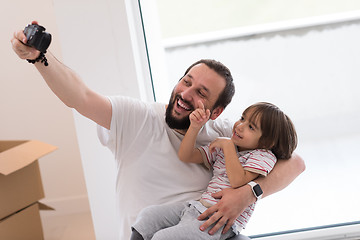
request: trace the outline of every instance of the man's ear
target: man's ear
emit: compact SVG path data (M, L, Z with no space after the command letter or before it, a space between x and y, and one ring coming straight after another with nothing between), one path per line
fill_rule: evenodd
M224 108L225 107L216 107L212 112L210 116L210 119L213 120L214 120L223 112Z

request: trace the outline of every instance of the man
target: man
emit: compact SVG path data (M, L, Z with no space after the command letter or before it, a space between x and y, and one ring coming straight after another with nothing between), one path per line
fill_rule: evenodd
M217 119L231 99L234 93L231 74L226 67L216 61L206 60L200 61L189 67L185 74L174 88L168 105L157 103L147 103L125 97L105 97L89 89L73 71L58 61L50 52L46 54L48 66L39 61L35 62L35 66L41 74L52 91L69 107L76 109L79 113L99 124L98 133L101 142L113 152L118 166L117 187L118 201L121 219L121 239L130 239L131 224L135 221L137 213L145 206L167 202L182 201L198 198L210 179L210 173L199 165L182 163L177 157L177 150L183 136L189 125L189 115L197 106L198 100L201 100L205 107L211 110L211 120L204 126L197 141L197 145L204 145L217 137L231 134L232 123ZM209 230L209 234L216 232L221 226L225 225L224 231L228 230L236 218L251 203L257 200L250 186L246 185L237 189L227 189L214 195L221 200L201 215L202 218L211 217L202 225L201 230ZM304 163L300 157L294 156L290 160L279 160L273 171L265 178L256 179L264 192L263 196L269 195L282 189L292 182L304 169ZM22 59L38 59L40 53L36 50L25 45L26 39L21 29L13 35L12 44L15 53Z

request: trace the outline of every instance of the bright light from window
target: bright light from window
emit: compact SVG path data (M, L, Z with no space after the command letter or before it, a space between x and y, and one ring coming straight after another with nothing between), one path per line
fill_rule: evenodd
M320 26L263 33L252 36L237 36L235 32L230 39L228 34L222 38L218 36L216 42L204 38L203 44L197 39L197 44L175 45L162 49L161 60L158 56L149 56L156 69L162 69L160 85L155 83L159 80L154 79L158 102L166 102L173 87L190 64L202 58L211 58L221 61L231 69L236 85L236 94L232 102L221 116L236 120L247 106L259 101L267 101L276 104L290 116L295 124L299 138L299 144L296 152L305 159L307 167L305 172L284 190L261 201L243 234L252 235L354 221L359 221L360 183L357 177L360 164L357 149L360 145L360 101L358 81L360 77L359 63L360 49L358 45L360 38L358 32L360 25L360 13L354 20ZM205 16L203 22L191 20L192 14L182 13L188 11L196 12L195 5L185 5L185 10L177 9L177 13L158 13L162 18L176 16L176 19L168 19L173 30L185 31L181 27L182 23L190 22L199 27L209 22L217 16L215 9L209 21ZM345 10L339 7L341 1L332 1L332 9ZM168 2L159 0L159 9L163 11ZM352 10L360 9L353 0ZM152 35L151 29L146 29L147 37ZM167 81L165 88L161 81ZM164 64L160 68L156 63ZM221 1L211 1L216 4ZM311 11L311 4L307 8ZM150 20L145 17L145 22ZM207 6L206 11L210 11Z

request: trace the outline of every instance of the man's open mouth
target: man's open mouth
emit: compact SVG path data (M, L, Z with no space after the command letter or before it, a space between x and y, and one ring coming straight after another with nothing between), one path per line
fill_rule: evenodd
M188 105L190 104L185 103L182 99L178 98L177 99L177 107L182 109L186 111L190 111L194 109L190 106Z

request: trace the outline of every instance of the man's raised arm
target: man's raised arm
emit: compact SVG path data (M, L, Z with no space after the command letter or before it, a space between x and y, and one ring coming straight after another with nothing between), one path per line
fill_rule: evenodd
M62 102L68 106L77 110L81 114L109 130L111 121L112 109L111 104L107 98L89 89L75 72L60 62L49 51L45 54L49 66L45 66L42 62L37 62L34 64L50 88ZM35 59L39 56L40 52L34 48L25 45L27 40L22 30L21 30L14 33L14 35L11 41L13 50L22 59ZM33 24L37 24L37 22L33 22Z

